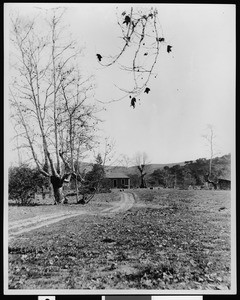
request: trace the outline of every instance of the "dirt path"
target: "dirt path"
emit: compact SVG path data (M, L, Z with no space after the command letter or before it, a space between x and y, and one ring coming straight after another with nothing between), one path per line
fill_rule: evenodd
M13 237L20 234L39 228L50 225L68 218L86 214L94 215L99 214L103 215L123 212L129 210L133 206L134 202L134 198L132 194L123 192L121 195L120 201L113 203L111 207L104 209L99 212L88 212L87 210L83 210L75 212L70 212L70 211L55 213L50 215L48 214L16 221L9 222L8 226L9 230L9 238Z
M26 219L13 222L10 222L8 227L9 229L9 237L15 236L44 226L47 226L65 219L68 218L87 213L84 211L80 211L75 213L71 212L61 213L57 213L49 215L50 214Z
M133 195L130 193L125 193L125 192L121 194L121 198L119 202L115 203L112 207L108 208L105 209L101 211L101 214L117 213L126 211L130 209L133 205L135 201Z

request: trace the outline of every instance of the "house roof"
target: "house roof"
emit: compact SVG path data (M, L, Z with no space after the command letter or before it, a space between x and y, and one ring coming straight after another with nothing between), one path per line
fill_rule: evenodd
M110 172L106 174L106 178L122 178L120 179L126 178L130 178L128 176L123 173L119 172Z
M231 181L231 177L230 176L226 177L228 176L224 177L223 175L223 177L219 177L218 180L222 180Z

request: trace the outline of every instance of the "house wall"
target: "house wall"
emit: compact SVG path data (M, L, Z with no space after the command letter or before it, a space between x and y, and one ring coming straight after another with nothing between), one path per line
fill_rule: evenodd
M218 184L218 188L221 189L226 190L230 190L231 188L231 181L222 179L219 179Z
M111 181L111 188L129 188L130 186L130 179L128 178L112 178L110 179Z

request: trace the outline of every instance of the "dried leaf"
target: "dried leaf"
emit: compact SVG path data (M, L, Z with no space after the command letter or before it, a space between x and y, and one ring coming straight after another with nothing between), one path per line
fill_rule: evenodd
M100 62L102 58L103 57L99 54L96 54L97 57Z
M128 25L131 21L131 19L128 15L126 16L125 17L123 24L125 23L128 27Z
M131 100L131 105L129 106L133 106L134 109L135 107L136 98L134 96Z
M171 45L167 45L167 51L169 54L172 50L171 51L172 46Z

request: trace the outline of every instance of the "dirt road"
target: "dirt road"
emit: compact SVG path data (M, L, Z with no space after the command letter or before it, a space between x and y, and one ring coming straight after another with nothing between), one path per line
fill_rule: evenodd
M86 210L76 211L77 212L72 211L68 211L64 212L63 211L49 215L49 214L21 220L9 222L8 226L9 238L11 238L18 235L44 226L48 226L55 223L63 220L69 218L85 214L97 215L107 215L111 214L120 213L129 210L133 206L134 202L134 198L132 194L123 192L121 195L120 201L112 203L112 206L106 209L101 210L97 212L90 212Z
M131 193L127 193L123 192L125 193L121 193L121 198L119 202L114 203L113 207L107 208L101 211L101 214L118 213L126 211L130 209L133 205L135 200L134 199L133 195Z

